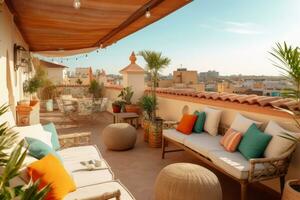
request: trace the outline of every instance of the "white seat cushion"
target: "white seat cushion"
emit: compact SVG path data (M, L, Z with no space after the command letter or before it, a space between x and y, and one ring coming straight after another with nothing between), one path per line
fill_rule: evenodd
M75 159L80 158L84 159L85 158L88 156L97 156L97 159L102 158L102 156L100 152L96 146L90 145L85 146L72 147L64 149L63 149L59 151L58 152L65 162L66 161L70 160L72 161Z
M124 186L118 181L111 181L104 183L80 188L73 192L68 194L64 199L65 200L84 199L86 200L89 199L100 199L101 195L108 192L113 192L117 190L120 190L121 194L121 200L134 200L134 198Z
M223 148L220 143L222 136L218 135L216 136L212 136L209 134L204 132L199 134L198 133L194 133L185 138L184 143L184 145L188 147L206 157L208 157L209 152L215 150L223 150Z
M224 151L212 151L209 153L209 157L215 165L221 168L228 173L233 176L239 179L248 179L248 176L250 168L250 164L248 160L243 157L241 153L237 152L229 152L222 150ZM256 164L256 169L263 169L263 165L259 164L257 166Z
M186 138L189 136L180 132L175 129L166 129L164 130L163 131L163 136L171 139L182 144L184 143L185 138Z
M63 160L63 164L67 171L71 173L77 188L79 188L87 186L104 182L113 180L114 176L109 166L103 159L99 151L96 146L87 146L73 147L65 149L58 152L61 156ZM102 164L103 163L102 167L107 167L107 169L96 170L90 171L86 170L85 167L80 164L81 161L88 161L91 160L103 160Z

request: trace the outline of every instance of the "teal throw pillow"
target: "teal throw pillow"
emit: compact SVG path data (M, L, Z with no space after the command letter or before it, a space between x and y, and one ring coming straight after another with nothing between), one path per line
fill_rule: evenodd
M252 124L248 129L244 135L238 147L239 152L248 160L252 158L258 158L262 157L267 146L272 138L272 136L268 134L266 134L262 132L257 128L255 124Z
M28 137L25 138L25 139L29 146L28 149L30 155L38 159L42 159L42 158L50 153L52 154L62 161L62 159L58 153L48 145L41 141L40 140Z
M54 124L52 123L53 122L49 123L45 125L43 125L43 129L46 131L50 132L51 134L51 141L52 145L55 150L59 150L60 149L60 145L57 132Z
M197 115L197 119L195 123L193 128L193 132L198 133L202 133L204 129L204 127L206 116L205 112L202 112L196 111L195 110L194 115Z

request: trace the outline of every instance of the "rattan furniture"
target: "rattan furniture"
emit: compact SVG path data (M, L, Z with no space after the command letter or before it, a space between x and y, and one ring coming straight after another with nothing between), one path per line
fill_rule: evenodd
M241 187L241 200L247 200L247 187L249 183L252 183L277 178L281 179L280 180L281 193L283 191L285 180L285 176L287 173L289 165L292 155L295 150L296 146L295 146L285 153L279 157L273 158L262 158L250 159L249 161L245 160L243 164L236 162L232 161L231 163L235 163L235 165L241 164L240 168L237 166L229 166L230 164L226 163L226 159L231 160L225 156L217 158L214 154L215 151L210 150L211 146L207 143L203 143L193 148L189 147L184 144L184 137L192 137L196 136L193 134L186 136L180 133L178 134L175 129L172 129L172 131L168 130L164 130L163 136L162 153L162 159L164 159L166 153L176 152L181 151L185 151L195 156L203 162L211 167L216 169L232 178L240 183ZM221 136L211 136L205 132L200 134L196 134L205 139L210 142L215 140L213 144L217 146L219 144L219 140ZM228 127L221 124L219 128L219 134L224 135ZM167 145L169 142L180 148L174 149L166 149ZM238 152L233 153L227 152L227 155L232 155L237 156ZM230 167L238 169L234 172L228 168ZM237 175L237 170L241 170L241 173ZM199 153L199 149L206 153ZM222 148L218 147L222 153ZM179 136L176 139L176 133Z

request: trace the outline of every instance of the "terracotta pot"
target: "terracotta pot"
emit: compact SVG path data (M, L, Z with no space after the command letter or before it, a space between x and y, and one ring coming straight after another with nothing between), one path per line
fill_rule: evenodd
M121 111L121 106L117 105L112 105L113 112L116 113L120 113Z
M140 107L137 105L131 104L127 104L129 105L125 105L125 111L127 112L131 112L139 114L140 111Z
M152 122L150 123L149 128L149 146L155 148L160 148L162 145L162 135L163 125L162 120L157 120L159 121Z
M144 118L143 123L144 137L144 141L147 142L149 141L149 127L151 122L149 120L145 120Z
M282 198L282 200L299 200L300 198L300 180L290 180L286 182L283 193ZM298 190L295 189L297 188Z

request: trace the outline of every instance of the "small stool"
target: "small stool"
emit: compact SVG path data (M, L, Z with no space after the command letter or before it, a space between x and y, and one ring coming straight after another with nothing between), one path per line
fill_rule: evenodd
M190 200L222 200L222 192L220 184L216 175L207 169L198 165L187 163L175 163L168 166L161 170L161 171L156 179L155 186L155 200L181 200L185 199Z
M103 133L103 139L104 143L108 149L113 150L121 151L122 150L127 150L133 148L136 142L137 134L136 130L134 127L127 123L117 123L115 124L111 124L104 128Z

